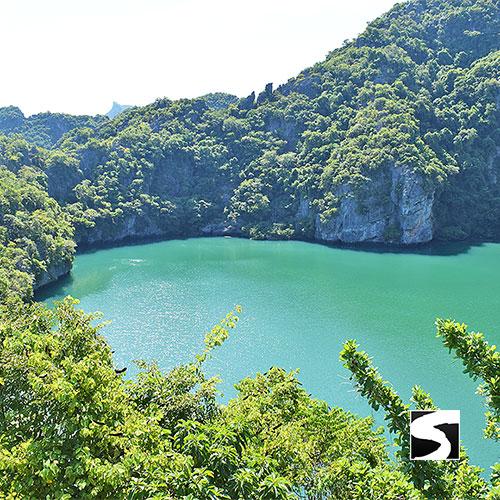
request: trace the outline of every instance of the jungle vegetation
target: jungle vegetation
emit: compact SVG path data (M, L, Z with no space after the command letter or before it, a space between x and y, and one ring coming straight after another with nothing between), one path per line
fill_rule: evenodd
M217 401L217 380L205 376L204 367L213 349L221 345L237 322L239 310L234 311L208 333L199 357L164 374L157 365L139 361L140 374L131 380L113 362L111 350L99 332L95 316L82 313L70 297L51 310L33 301L34 289L70 271L75 247L117 242L128 238L193 236L223 230L253 238L315 238L315 225L333 218L346 191L363 206L391 203L386 188L373 193L374 181L399 164L411 169L434 194L433 216L436 239L497 238L500 234L499 131L500 14L497 0L409 0L372 22L364 33L275 90L270 84L261 93L241 99L222 93L175 101L163 98L147 106L127 109L114 118L42 114L26 118L16 107L0 108L0 496L7 498L449 498L500 497L500 467L496 463L488 480L462 450L460 462L422 463L408 461L408 409L438 405L422 388L414 387L412 402L404 402L353 340L347 341L340 356L358 388L374 409L383 409L398 454L391 457L386 439L370 418L362 418L311 397L292 373L277 368L238 383L238 396L224 406ZM466 372L478 381L487 406L485 437L499 440L500 354L478 333L469 333L465 325L440 319L436 328L445 345L462 360ZM399 227L387 232L387 242L398 241Z
M255 238L316 239L319 226L334 218L344 197L356 199L356 211L363 213L393 206L399 188L389 186L395 169L408 168L431 195L433 238L449 240L469 238L492 239L500 237L500 154L499 102L500 96L500 15L498 2L491 0L413 0L400 4L370 24L360 36L328 54L327 58L274 90L271 83L259 94L240 99L224 93L214 93L195 99L160 99L147 106L129 108L115 117L74 117L56 114L41 114L26 118L16 107L0 108L0 165L18 177L30 167L39 184L64 214L55 221L61 224L59 242L66 250L27 252L24 237L9 237L0 244L12 244L31 268L63 268L60 259L71 259L69 247L61 242L69 238L82 247L140 238L171 238L224 233ZM401 222L396 218L383 234L387 242L400 242ZM7 203L0 208L0 225L4 225L5 216L14 216L15 204ZM37 272L29 274L35 286L48 277ZM22 209L29 214L41 209L34 206Z

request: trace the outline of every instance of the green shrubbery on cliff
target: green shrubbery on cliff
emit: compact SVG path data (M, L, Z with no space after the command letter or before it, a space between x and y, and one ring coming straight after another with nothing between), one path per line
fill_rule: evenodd
M112 120L50 116L50 122L62 121L58 130L69 130L56 141L38 141L38 145L51 146L51 151L33 148L15 163L33 162L48 175L48 192L71 214L77 242L86 244L130 238L183 236L226 232L254 237L284 237L355 241L420 242L428 239L497 238L500 234L500 192L499 117L500 19L498 3L491 0L415 0L400 4L370 24L362 35L330 53L327 58L273 91L269 84L262 93L238 100L226 94L211 94L197 99L173 101L162 98L148 106L129 109ZM32 140L40 120L47 126L46 117L31 118L17 125L15 108L3 108L0 121ZM345 214L361 218L349 223L364 226L380 218L380 226L359 234L348 226L346 236L341 231ZM338 217L340 222L334 230L323 230Z
M287 498L307 495L311 498L496 498L500 474L497 465L490 485L464 454L459 462L440 464L409 463L406 405L352 341L345 343L341 358L372 407L384 409L399 452L394 460L389 457L385 440L371 422L311 398L292 374L276 368L238 384L238 396L223 407L216 402L216 380L205 377L203 367L212 349L222 343L238 319L233 313L207 335L205 350L193 362L163 374L157 366L140 363L140 376L128 381L114 365L109 347L99 335L94 319L77 310L69 298L52 311L30 301L33 288L69 271L75 246L142 237L170 237L228 232L258 238L319 238L319 227L339 218L347 200L357 215L383 214L377 241L402 242L405 211L423 202L432 204L424 222L432 225L432 236L447 239L500 236L499 151L499 9L494 0L415 0L399 5L371 24L364 33L284 85L237 101L225 94L211 94L195 100L159 100L148 106L126 110L113 120L50 114L26 118L14 107L0 109L0 188L0 496L10 498ZM463 361L469 374L484 381L480 389L488 405L486 436L498 439L499 357L494 347L454 322L438 322L438 333ZM420 409L434 405L429 395L415 387L412 402ZM417 185L420 193L412 205L412 188ZM403 211L396 210L403 196L407 202ZM402 182L401 170L412 172Z
M31 298L34 285L51 281L70 270L74 252L73 228L68 218L56 201L48 196L46 189L46 176L39 170L29 166L22 166L14 173L4 167L0 167L0 301L16 296L27 299ZM2 145L0 141L0 157L2 157Z

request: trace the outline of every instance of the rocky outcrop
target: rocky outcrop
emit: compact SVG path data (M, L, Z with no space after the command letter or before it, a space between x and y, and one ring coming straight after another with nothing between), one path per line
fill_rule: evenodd
M119 218L113 220L109 219L98 219L94 221L94 226L89 228L78 226L75 236L76 241L79 246L87 247L95 245L116 243L125 241L145 239L164 238L179 236L178 229L168 225L167 220L158 215L149 214L147 215L127 214Z
M320 215L316 216L316 239L323 241L352 243L369 242L388 242L404 244L416 244L430 241L433 236L432 211L434 198L434 188L426 183L421 176L405 166L392 165L391 167L371 179L368 187L364 187L361 194L349 185L342 185L335 194L339 200L338 209L335 215L327 221L322 221Z
M247 109L245 110L252 109L255 105L255 92L253 91L250 95L246 97L239 100L238 104L238 108L241 109Z
M271 83L267 83L264 90L258 95L257 100L257 105L259 105L267 101L269 101L273 99L273 84Z
M400 243L405 244L412 244L428 242L433 238L433 227L432 214L435 191L429 180L425 180L419 175L410 169L405 167L399 168L395 166L392 170L393 178L392 184L391 199L397 208L396 216L401 232Z
M38 289L48 284L52 283L56 281L60 278L70 273L72 266L72 261L64 261L56 264L51 265L44 271L38 276L33 287L34 290Z

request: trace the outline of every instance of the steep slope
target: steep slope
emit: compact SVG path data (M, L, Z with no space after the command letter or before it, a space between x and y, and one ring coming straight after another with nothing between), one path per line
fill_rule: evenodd
M17 140L11 141L0 136L0 166L0 180L0 303L11 296L31 297L34 288L53 281L70 272L75 246L73 239L73 228L67 216L57 202L47 195L46 177L40 170L38 160L26 161L31 153L35 159L36 148L29 148L25 142ZM19 157L23 157L23 162L30 165L16 166Z
M274 90L271 83L259 94L240 99L222 93L175 101L160 99L148 106L133 108L111 120L106 118L69 129L51 150L34 147L16 137L5 143L2 163L13 171L30 164L44 174L49 195L59 201L74 226L76 242L82 246L148 237L181 237L208 234L230 234L261 238L298 238L332 242L417 244L435 239L500 238L500 140L499 117L500 89L500 15L498 2L490 0L413 0L399 5L369 25L362 35L329 54L327 58ZM15 107L6 114L10 129L17 128Z
M499 235L499 190L496 180L499 167L498 147L499 49L500 16L497 3L487 0L449 1L417 0L399 5L372 23L360 37L336 50L323 61L273 91L271 84L260 94L214 108L206 99L172 101L165 99L131 111L83 135L75 129L60 146L66 155L79 162L83 178L57 197L62 201L74 200L69 209L74 216L80 243L117 240L129 237L190 235L223 232L259 237L313 238L321 241L420 243L436 238L495 237Z

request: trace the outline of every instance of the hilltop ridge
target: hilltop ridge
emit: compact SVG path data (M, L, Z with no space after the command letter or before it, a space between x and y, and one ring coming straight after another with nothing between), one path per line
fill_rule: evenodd
M439 239L496 239L500 237L500 136L498 107L500 100L500 19L498 3L490 0L414 0L398 5L368 25L365 32L276 89L270 83L260 92L241 99L219 92L195 99L159 99L150 105L128 109L111 120L84 117L47 149L35 146L15 135L1 139L0 163L15 174L25 167L33 169L50 197L60 204L78 245L87 246L146 238L163 238L228 234L253 238L302 239L326 242L373 243L412 245ZM14 109L6 108L9 116L18 116Z

